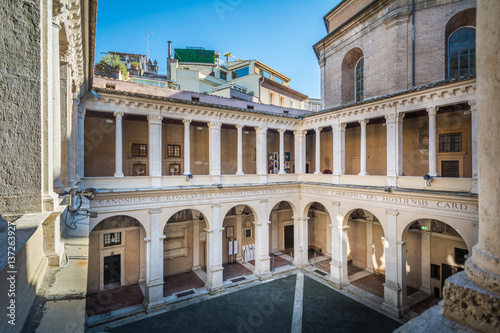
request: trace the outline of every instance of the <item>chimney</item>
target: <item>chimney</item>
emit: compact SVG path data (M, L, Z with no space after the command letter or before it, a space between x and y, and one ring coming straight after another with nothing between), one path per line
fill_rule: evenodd
M171 80L171 63L172 59L171 48L171 41L168 41L168 49L167 66L167 80Z
M169 59L172 58L171 45L172 42L170 41L168 41L168 57Z

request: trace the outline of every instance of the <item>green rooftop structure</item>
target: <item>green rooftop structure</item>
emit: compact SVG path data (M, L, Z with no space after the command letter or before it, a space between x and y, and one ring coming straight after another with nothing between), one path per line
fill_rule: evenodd
M188 48L184 49L174 48L174 59L176 59L180 62L200 63L215 64L215 50L207 50L199 48Z

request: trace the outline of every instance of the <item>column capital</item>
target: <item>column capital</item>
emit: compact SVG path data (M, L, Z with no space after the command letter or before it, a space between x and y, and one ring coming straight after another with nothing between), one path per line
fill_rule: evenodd
M297 130L293 132L295 136L305 136L307 132L306 130Z
M399 214L399 211L394 209L386 209L386 213L387 215L396 216Z
M219 207L221 207L221 204L219 203L214 203L210 206L212 206L212 208Z
M149 124L161 124L163 117L162 115L158 114L151 114L147 116Z
M154 214L158 214L163 210L160 208L151 208L150 210L149 208L149 212L152 216Z
M340 202L338 201L332 201L332 205L335 206L340 206Z
M477 100L469 100L468 103L470 107L471 112L473 112L477 111Z
M331 125L333 131L345 131L346 125L346 123L338 123Z
M434 107L430 107L426 108L426 112L427 111L429 116L435 116L439 108L440 107L432 106Z
M222 123L218 121L212 121L208 122L209 131L210 130L220 130L222 125Z
M240 130L243 129L244 125L242 124L236 124L235 127Z
M80 104L78 107L78 118L84 119L86 114L86 108L81 106Z
M323 127L316 126L315 128L314 126L314 131L317 133L322 131Z
M116 118L122 119L121 118L123 117L124 113L123 111L117 111L113 112L113 113Z
M278 128L280 129L277 129L280 134L282 134L286 132L286 129L282 128Z
M144 238L144 240L146 243L150 243L151 242L151 238Z
M183 122L185 126L190 126L190 123L193 121L190 119L183 119L182 122Z
M366 126L367 123L369 123L369 119L361 119L357 121L359 122L361 126Z
M385 115L386 123L393 123L402 122L405 115L404 113L391 113Z
M256 133L257 134L267 134L268 128L269 127L261 126L257 126L259 127L255 127Z

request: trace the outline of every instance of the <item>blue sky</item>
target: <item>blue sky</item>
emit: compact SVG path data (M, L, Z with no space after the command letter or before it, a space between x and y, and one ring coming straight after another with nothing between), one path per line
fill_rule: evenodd
M147 54L147 43L145 39L149 30L155 34L150 34L151 59L157 59L162 74L166 72L167 41L171 39L174 48L184 48L188 46L199 46L221 52L231 52L235 57L243 59L257 59L291 78L291 87L315 98L320 98L320 77L319 66L312 45L327 34L322 17L341 0L324 1L272 0L251 0L132 1L98 0L98 8L96 45L96 62L100 59L102 52L114 51Z

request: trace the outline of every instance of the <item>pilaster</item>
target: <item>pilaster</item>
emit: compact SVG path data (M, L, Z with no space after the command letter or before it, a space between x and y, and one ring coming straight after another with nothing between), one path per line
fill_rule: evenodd
M190 169L190 154L191 156L190 149L190 126L191 120L189 119L183 119L184 127L184 175L188 175L191 174Z

